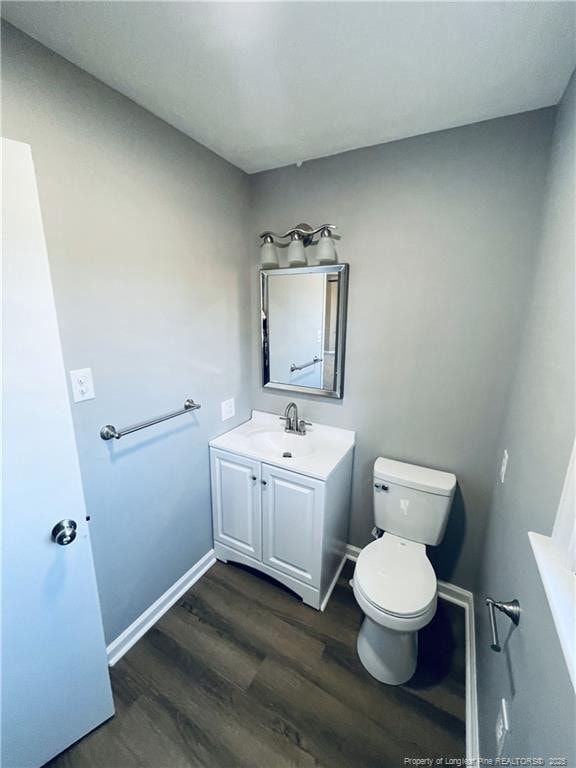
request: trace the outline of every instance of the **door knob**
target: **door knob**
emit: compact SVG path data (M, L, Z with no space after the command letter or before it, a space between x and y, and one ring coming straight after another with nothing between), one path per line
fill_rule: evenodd
M51 533L51 537L54 542L60 545L67 545L71 543L75 540L76 536L77 523L73 520L65 519L55 525Z

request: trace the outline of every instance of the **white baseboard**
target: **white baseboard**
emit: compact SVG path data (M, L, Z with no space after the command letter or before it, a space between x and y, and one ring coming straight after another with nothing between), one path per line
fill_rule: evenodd
M347 559L352 561L356 561L361 551L361 548L355 546L350 544L346 544L345 552Z
M465 610L466 654L466 757L471 765L477 765L479 756L478 725L476 662L475 626L474 611L474 598L473 593L456 585L438 580L438 596L442 599L460 606ZM346 544L346 556L349 560L356 561L362 549L350 544Z
M466 756L471 765L477 765L479 758L479 746L478 723L476 657L474 602L473 593L469 591L450 583L438 581L438 593L441 598L462 607L465 612L466 652Z
M326 607L339 578L344 565L347 559L347 554L345 554L342 559L339 565L331 583L329 586L320 606L320 611L323 612Z
M177 601L216 561L213 548L211 549L181 577L128 627L114 640L107 646L108 666L114 666L122 657Z

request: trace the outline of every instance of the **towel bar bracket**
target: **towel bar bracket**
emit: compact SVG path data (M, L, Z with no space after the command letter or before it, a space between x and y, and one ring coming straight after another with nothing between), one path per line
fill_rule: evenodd
M496 652L500 652L501 648L498 636L498 632L494 610L496 609L505 614L512 622L515 626L519 624L521 611L519 602L515 599L511 601L505 602L496 601L487 596L486 603L488 609L491 637L491 649Z

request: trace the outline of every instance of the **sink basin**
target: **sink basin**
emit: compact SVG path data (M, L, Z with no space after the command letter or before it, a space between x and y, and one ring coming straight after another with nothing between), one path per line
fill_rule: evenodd
M313 423L307 430L305 435L284 432L284 425L278 415L254 410L251 419L210 441L211 448L230 453L323 481L327 479L345 457L351 457L355 442L355 433L349 430Z
M315 450L311 437L308 435L297 435L279 431L255 430L246 436L254 448L258 451L275 454L276 457L293 458L302 458L313 454Z

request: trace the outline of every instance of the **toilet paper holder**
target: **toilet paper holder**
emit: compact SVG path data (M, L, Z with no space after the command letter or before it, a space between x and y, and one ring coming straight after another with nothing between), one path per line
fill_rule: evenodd
M501 647L499 643L498 632L494 610L497 609L506 615L512 621L514 625L518 625L521 611L519 601L515 599L511 601L505 602L496 601L487 596L486 603L488 609L491 633L491 649L497 652L501 652Z

